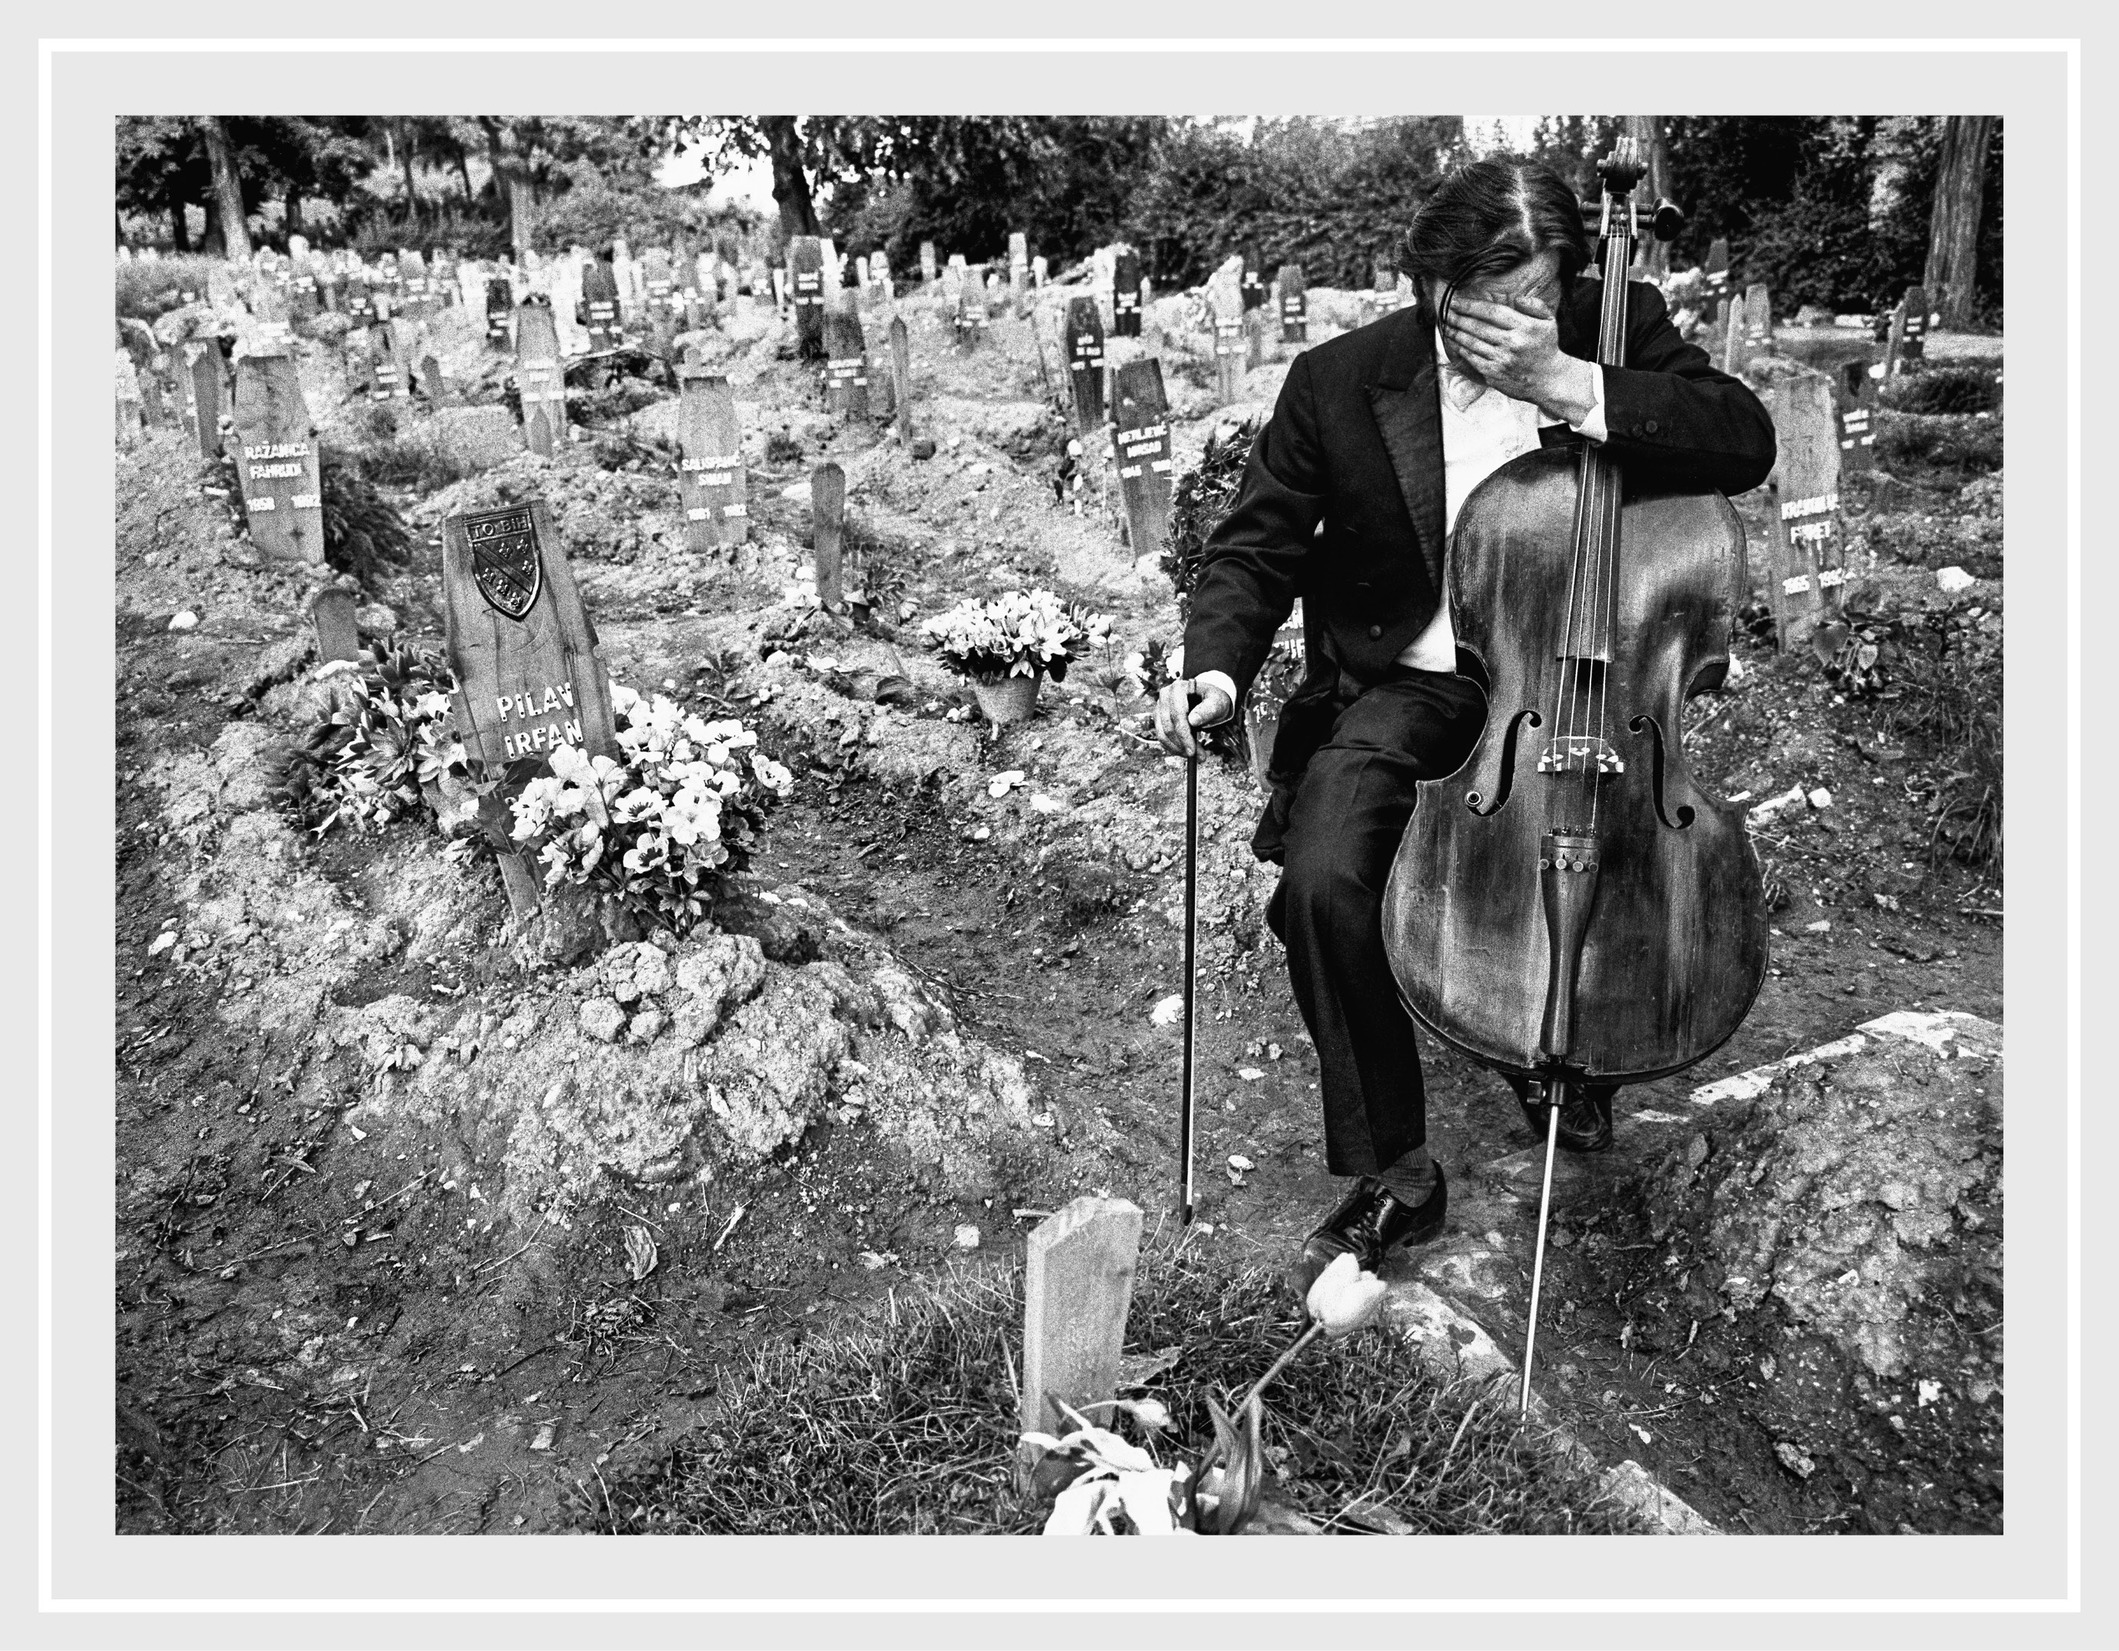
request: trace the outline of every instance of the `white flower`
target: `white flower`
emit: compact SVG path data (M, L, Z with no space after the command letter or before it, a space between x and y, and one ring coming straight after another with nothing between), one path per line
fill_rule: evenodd
M1323 1328L1328 1339L1337 1340L1363 1328L1376 1319L1388 1289L1375 1274L1362 1270L1352 1252L1341 1252L1312 1283L1305 1302L1309 1317Z

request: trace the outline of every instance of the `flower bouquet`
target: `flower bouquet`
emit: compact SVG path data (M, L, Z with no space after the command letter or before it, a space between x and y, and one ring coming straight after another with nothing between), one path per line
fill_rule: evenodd
M1051 592L1041 589L1028 592L1013 589L992 600L967 599L921 626L929 644L951 668L970 679L983 711L996 724L1026 721L1033 711L1041 676L1048 674L1056 681L1064 680L1069 662L1108 640L1110 616L1091 614L1078 604L1062 604Z
M620 684L611 689L621 757L591 756L571 746L559 746L549 757L550 774L531 779L512 803L511 837L544 865L546 886L600 884L644 915L684 933L707 913L728 874L742 869L762 828L765 798L785 798L793 784L786 767L755 750L757 734L736 720L707 721L660 694L647 698Z

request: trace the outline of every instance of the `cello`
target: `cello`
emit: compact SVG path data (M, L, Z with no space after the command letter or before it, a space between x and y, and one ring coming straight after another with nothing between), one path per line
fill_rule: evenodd
M1558 1119L1569 1087L1643 1082L1682 1070L1716 1050L1742 1023L1766 975L1768 930L1758 863L1740 809L1704 792L1687 768L1681 742L1684 701L1725 679L1733 612L1746 588L1744 530L1720 493L1670 493L1629 486L1623 465L1598 443L1529 451L1497 469L1465 499L1450 537L1450 591L1457 642L1484 671L1488 720L1466 763L1445 779L1423 782L1387 880L1381 921L1399 996L1418 1025L1482 1065L1542 1087L1550 1107L1520 1403L1527 1410ZM1674 207L1637 208L1633 196L1644 170L1635 141L1622 138L1601 168L1599 364L1624 366L1627 271L1642 215L1666 240L1679 221Z

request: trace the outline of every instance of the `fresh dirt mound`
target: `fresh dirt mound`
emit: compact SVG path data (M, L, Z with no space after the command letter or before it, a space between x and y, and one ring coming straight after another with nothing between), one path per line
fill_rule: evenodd
M1752 1100L1730 1106L1648 1168L1638 1184L1638 1219L1653 1247L1653 1265L1678 1274L1678 1288L1646 1316L1645 1346L1677 1349L1689 1343L1686 1321L1743 1365L1752 1411L1777 1436L1776 1453L1790 1475L1835 1483L1864 1506L1873 1529L1999 1530L2002 1410L2001 1028L1971 1015L1956 1015L1915 1039L1877 1036L1853 1052L1793 1069Z

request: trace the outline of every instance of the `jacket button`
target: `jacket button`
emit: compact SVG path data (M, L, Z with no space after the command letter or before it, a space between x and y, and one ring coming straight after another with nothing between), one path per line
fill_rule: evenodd
M1383 628L1379 625L1371 625L1368 630L1368 633L1371 638L1380 638Z
M1658 432L1658 426L1657 421L1651 419L1645 422L1644 428L1646 433L1652 435Z

